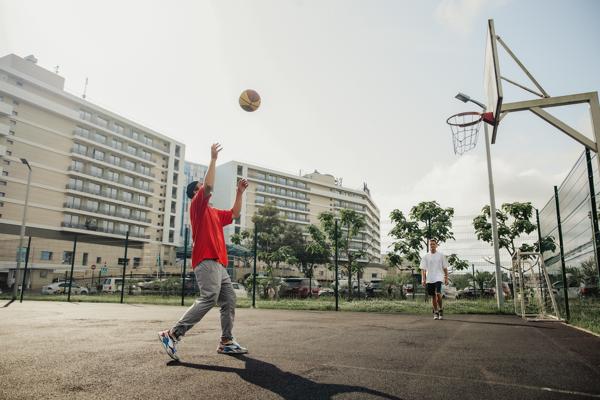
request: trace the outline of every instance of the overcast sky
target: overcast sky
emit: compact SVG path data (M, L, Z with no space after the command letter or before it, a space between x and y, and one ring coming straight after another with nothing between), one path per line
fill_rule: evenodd
M489 200L483 140L477 148L463 157L454 156L450 132L444 120L451 114L474 109L452 98L459 90L483 100L483 66L487 18L494 18L497 31L552 96L600 90L599 1L519 1L501 0L383 1L269 0L237 1L55 1L0 0L0 54L35 55L41 66L51 69L58 65L69 92L80 95L88 76L88 99L187 144L186 160L207 164L210 144L217 140L224 145L221 162L235 159L293 173L317 170L342 177L345 186L358 188L366 181L380 210L385 247L390 210L397 208L407 211L419 201L436 200L445 207L454 207L457 215L475 214ZM531 201L541 209L580 154L583 148L530 113L515 113L503 119L497 143L492 149L497 201ZM556 113L574 126L591 136L591 127L585 106ZM237 104L239 93L249 87L262 94L262 107L255 113L245 113ZM526 84L526 79L501 50L501 74ZM507 101L522 100L530 96L505 87Z

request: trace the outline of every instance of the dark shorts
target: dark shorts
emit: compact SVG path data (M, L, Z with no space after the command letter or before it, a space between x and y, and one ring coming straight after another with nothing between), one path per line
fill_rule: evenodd
M431 296L434 296L436 293L439 294L441 293L441 289L442 283L441 281L438 281L434 283L428 283L426 284L427 294Z

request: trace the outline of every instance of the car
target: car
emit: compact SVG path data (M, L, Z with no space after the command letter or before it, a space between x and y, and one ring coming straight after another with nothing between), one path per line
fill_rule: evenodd
M247 298L248 296L247 290L243 284L235 282L233 282L232 285L235 295L236 293L236 298Z
M567 295L568 299L577 299L580 294L580 286L575 282L569 282L569 286L567 288ZM564 299L564 293L562 281L556 281L552 286L552 290L556 298Z
M456 299L457 297L458 291L455 286L451 285L442 285L442 294L443 298L452 299Z
M599 295L599 290L598 285L585 283L582 282L579 287L579 295L582 297L598 297Z
M495 288L484 288L482 293L481 289L470 286L463 289L457 292L456 299L470 299L480 297L495 297Z
M58 282L47 285L42 287L42 294L49 294L47 295L56 294L61 294L68 293L69 289L69 282L63 282ZM75 283L71 284L71 294L80 295L88 295L89 291L86 287L82 287Z
M285 278L282 283L279 294L280 297L293 297L306 298L310 296L315 296L316 298L319 294L320 286L319 282L313 279L305 278Z
M121 290L123 279L119 278L109 277L111 278L104 278L103 282L102 283L102 292L105 293L111 293L120 292Z
M331 288L320 288L318 296L321 297L330 297L335 296L335 290Z

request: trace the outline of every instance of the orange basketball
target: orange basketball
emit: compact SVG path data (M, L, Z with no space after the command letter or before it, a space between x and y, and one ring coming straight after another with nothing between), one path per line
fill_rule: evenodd
M261 103L261 99L258 93L251 89L247 89L241 93L239 99L239 103L242 109L248 112L252 112L257 110Z

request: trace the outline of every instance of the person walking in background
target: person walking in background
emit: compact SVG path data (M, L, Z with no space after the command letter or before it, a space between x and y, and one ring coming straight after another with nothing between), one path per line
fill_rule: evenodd
M430 239L429 242L430 252L423 257L420 264L423 285L426 286L427 294L432 297L433 314L435 320L439 320L443 319L443 309L441 287L443 281L445 285L448 285L448 262L443 253L437 251L438 244L436 239Z

